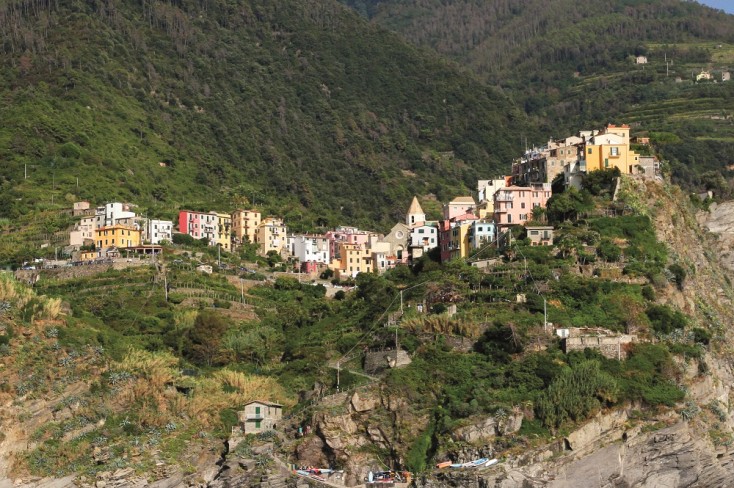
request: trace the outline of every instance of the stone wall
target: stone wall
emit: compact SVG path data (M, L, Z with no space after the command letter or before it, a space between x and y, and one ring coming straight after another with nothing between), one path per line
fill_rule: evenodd
M368 352L366 355L364 369L367 374L374 374L379 372L388 368L400 367L410 364L411 360L408 353L406 351L402 350L397 351L397 359L396 356L396 351L388 351Z
M587 348L598 350L604 356L611 359L623 359L627 356L625 345L635 342L637 342L637 336L633 335L604 336L600 335L580 335L566 338L564 341L564 352L568 353L575 350L583 350Z
M31 284L39 280L46 278L65 280L73 279L91 276L102 273L110 269L120 270L132 267L152 265L151 261L134 259L129 262L124 260L116 261L112 263L94 264L56 268L48 268L40 270L17 270L14 274L15 278L20 281Z

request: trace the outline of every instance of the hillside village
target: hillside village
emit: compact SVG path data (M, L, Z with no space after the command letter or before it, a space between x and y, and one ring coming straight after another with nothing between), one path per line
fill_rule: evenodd
M35 291L53 297L71 291L68 307L79 321L100 319L100 330L122 330L125 335L103 343L121 350L134 341L178 355L195 368L253 364L257 379L276 377L300 396L284 394L277 383L258 383L247 395L220 397L235 387L217 388L218 405L229 413L219 436L227 439L233 476L252 477L268 471L274 480L292 476L349 487L373 477L389 483L407 480L409 472L445 476L489 475L524 461L510 443L533 452L535 431L548 440L562 427L587 420L588 413L641 398L671 408L685 393L669 382L664 361L641 389L629 390L569 418L553 396L555 381L547 394L542 382L527 390L524 368L545 357L531 375L544 375L548 364L567 364L570 373L582 357L606 367L638 368L633 359L664 350L665 341L683 337L686 318L654 299L682 291L685 274L678 276L658 246L648 216L613 211L633 202L629 196L659 186L642 178L659 178L656 159L642 155L644 142L631 143L628 126L607 126L533 148L513 161L507 177L477 181L477 194L457 196L443 206L441 219L430 219L415 196L404 216L386 235L344 226L319 234L288 234L285 220L248 208L229 213L180 210L178 222L147 218L135 205L115 202L97 206L78 201L70 211L80 220L70 237L71 266L99 262L103 265L50 271L34 283ZM254 255L255 248L262 261L281 263L280 271L296 267L311 278L334 274L333 289L322 279L307 283L281 272L254 277L231 271ZM163 402L212 396L192 371L174 373ZM591 192L605 202L583 218L558 218L557 200ZM434 436L429 419L439 394L451 423L441 432L436 453L411 448ZM615 437L617 429L591 437L582 428L563 437L561 456ZM190 436L195 419L179 417L159 421L163 437ZM110 429L125 429L133 421L126 412L102 430L111 447L133 439ZM255 469L249 453L264 444L275 467ZM395 453L380 461L368 451L353 452L344 446L389 446ZM209 335L204 319L221 316L221 326ZM158 265L137 266L124 263L137 254L154 258L133 261ZM126 301L141 299L142 307L120 307L120 294ZM353 294L335 290L347 281L358 285ZM197 250L208 264L221 253L220 266L199 264ZM698 340L708 343L713 333L697 328ZM100 465L106 448L99 448L90 465ZM605 182L603 191L593 190L594 174ZM154 261L164 251L182 259ZM607 378L598 372L579 369L577 374ZM403 263L427 267L414 275ZM414 432L399 434L402 425L418 426ZM35 271L18 271L17 277L41 276ZM572 383L569 404L579 403ZM686 355L699 347L685 342ZM511 378L499 386L492 378ZM619 382L636 381L621 373ZM473 402L484 391L493 395ZM194 335L201 327L206 337Z
M75 202L72 214L81 218L70 235L67 251L74 263L126 257L137 254L152 255L160 253L164 244L202 242L226 252L236 251L244 245L254 244L261 256L276 255L293 263L301 273L319 273L330 269L337 279L347 279L366 272L381 273L400 264L407 264L434 250L441 262L473 256L486 246L496 246L513 226L526 226L531 245L553 245L553 228L543 224L543 212L552 193L552 184L559 183L566 187L580 187L582 175L596 170L617 168L621 174L655 177L659 174L659 164L654 156L643 156L632 149L629 125L609 125L600 130L586 130L561 140L550 139L545 146L531 148L513 162L508 176L477 182L476 198L472 195L457 196L443 206L441 220L428 219L416 196L410 203L403 222L396 223L387 234L342 225L323 234L289 234L286 222L280 217L263 215L258 209L238 209L233 212L180 210L177 222L147 218L137 214L133 204L113 202L94 208L89 202Z

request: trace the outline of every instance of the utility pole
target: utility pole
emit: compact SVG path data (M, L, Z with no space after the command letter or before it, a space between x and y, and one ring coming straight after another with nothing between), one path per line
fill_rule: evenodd
M543 297L544 305L544 331L547 332L548 321L547 320L547 302L545 297Z
M167 276L164 269L164 287L165 297L165 301L168 302L168 293L167 280Z

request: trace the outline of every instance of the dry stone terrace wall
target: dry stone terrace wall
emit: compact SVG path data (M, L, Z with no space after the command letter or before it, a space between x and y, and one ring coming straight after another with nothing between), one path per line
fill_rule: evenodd
M564 340L564 352L568 353L575 350L583 350L587 348L598 350L604 356L611 359L625 359L627 355L625 346L630 343L637 342L637 337L633 335L607 336L601 336L583 335L581 336L569 337Z
M94 264L88 264L70 267L54 268L38 270L17 270L14 274L15 278L26 283L33 283L45 277L61 280L67 280L87 277L102 273L110 269L120 270L132 267L146 266L152 264L149 260L133 260L129 262L125 261L116 261L112 263Z

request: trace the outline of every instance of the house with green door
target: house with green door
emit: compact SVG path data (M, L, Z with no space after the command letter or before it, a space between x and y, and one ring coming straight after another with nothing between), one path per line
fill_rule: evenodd
M239 423L243 434L254 434L269 430L276 429L282 418L282 405L275 403L264 401L256 400L248 403L244 406L244 410L238 412Z

